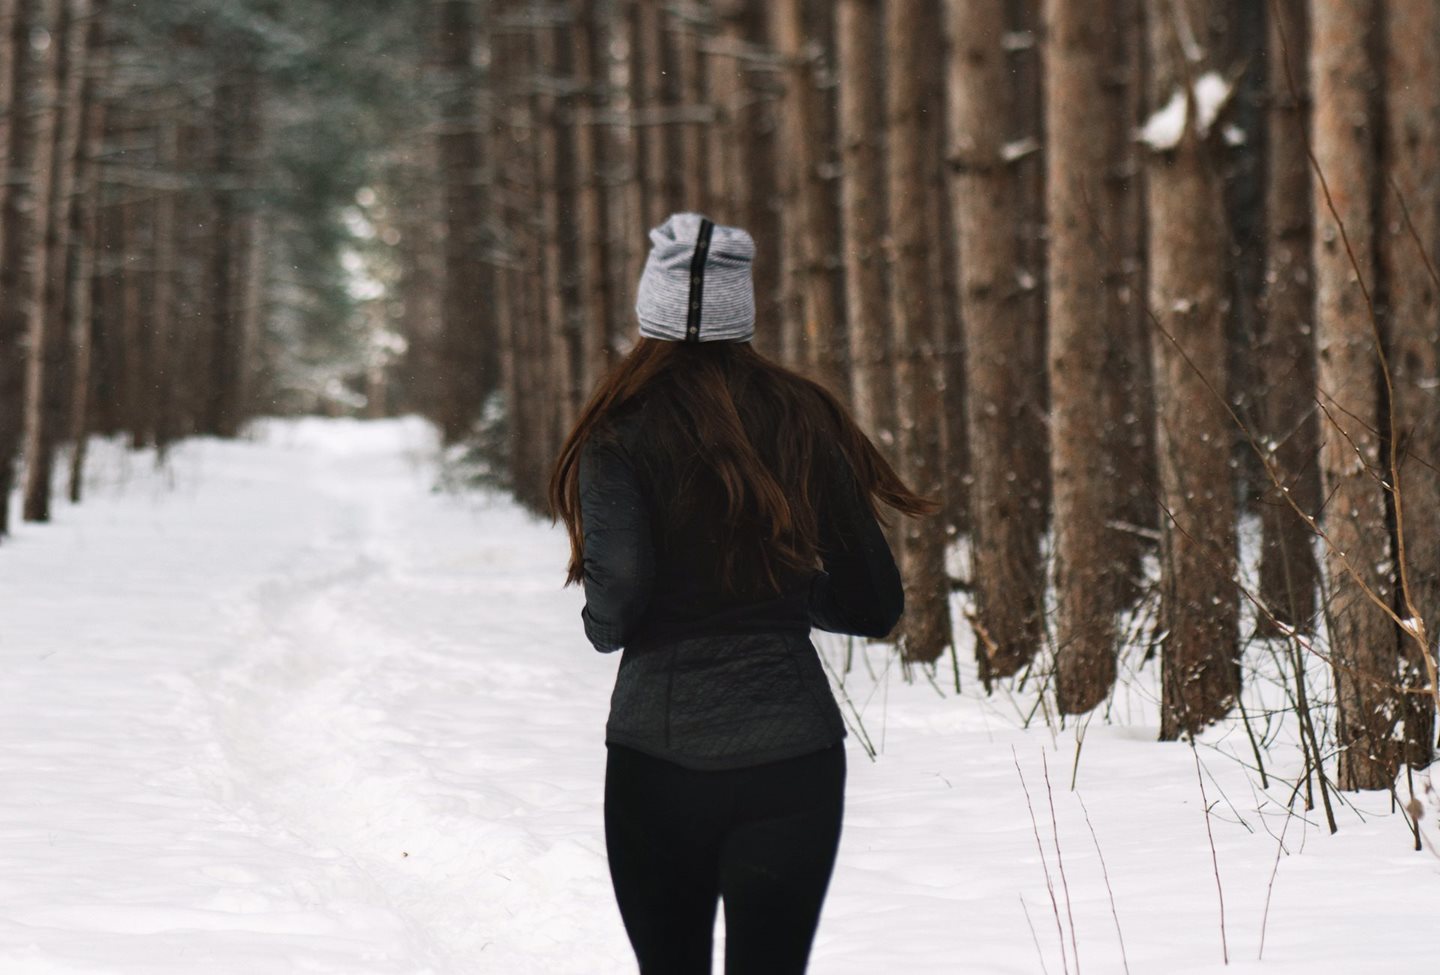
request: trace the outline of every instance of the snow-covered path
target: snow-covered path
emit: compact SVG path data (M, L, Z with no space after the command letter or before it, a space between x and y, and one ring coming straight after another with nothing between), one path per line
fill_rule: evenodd
M114 450L99 451L91 497L46 527L22 526L0 553L0 973L587 973L635 971L608 882L602 829L603 725L617 657L594 654L579 633L580 592L562 589L565 535L496 497L433 493L433 438L420 421L307 421L260 424L253 442L182 444L166 474ZM1378 796L1358 797L1336 837L1283 813L1284 786L1261 793L1222 730L1201 753L1223 892L1230 968L1222 966L1219 904L1194 752L1157 744L1143 700L1088 729L1075 792L1069 791L1074 734L1022 729L1011 701L984 698L968 670L958 697L946 664L932 683L902 681L883 651L858 649L843 688L882 754L872 763L852 730L846 830L811 969L817 973L1027 973L1123 971L1117 918L1130 972L1377 972L1440 961L1440 860L1408 851L1405 825ZM1064 932L1065 961L1017 763L1033 798ZM1263 963L1254 961L1281 829L1287 846L1274 882ZM816 638L837 673L846 647ZM1043 782L1042 753L1054 784L1055 826Z

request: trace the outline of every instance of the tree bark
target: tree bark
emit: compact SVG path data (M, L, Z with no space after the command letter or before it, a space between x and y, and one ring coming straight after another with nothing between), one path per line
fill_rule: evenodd
M795 326L782 299L782 278L783 230L778 209L776 121L771 95L757 78L758 69L743 67L742 109L736 114L738 177L744 182L742 226L750 232L758 247L753 272L757 311L755 347L767 356L783 359L787 348L794 344L785 337ZM726 43L753 56L764 53L765 27L764 0L745 0L721 26Z
M1153 487L1159 482L1155 446L1155 399L1146 298L1146 252L1147 222L1144 206L1144 158L1134 133L1141 123L1145 100L1145 24L1143 0L1111 0L1110 13L1114 26L1107 34L1108 62L1103 66L1107 155L1098 220L1102 229L1106 284L1105 372L1110 377L1102 396L1105 436L1104 477L1116 486L1111 516L1121 527L1108 533L1118 606L1122 608L1139 596L1143 584L1142 557L1154 547L1143 531L1158 529L1160 523Z
M485 243L484 203L485 163L476 115L474 51L478 29L474 5L466 0L438 0L437 48L442 128L438 139L444 191L444 290L441 341L442 396L439 423L445 442L454 443L463 437L478 420L486 398L498 385L499 366L494 339L488 328L494 316L485 312L494 293L483 253Z
M15 30L18 0L0 0L0 253L4 253L5 220L4 216L9 190L9 167L12 119L14 99L14 66L17 48ZM0 360L0 371L5 367Z
M577 244L580 250L580 282L576 312L579 324L580 380L582 394L594 388L610 363L613 328L611 317L614 305L609 289L613 278L606 272L610 237L609 216L610 162L608 150L608 125L598 124L598 119L611 110L608 97L609 81L605 59L608 30L599 13L597 0L584 0L576 7L576 22L573 34L575 75L586 122L576 126L575 142Z
M701 49L706 35L705 9L701 3L696 3L689 7L680 9L672 18L672 37L678 76L677 83L678 101L687 118L680 125L680 166L681 188L679 208L710 214L712 203L709 192L711 186L710 169L713 163L708 153L706 131L712 124L704 120L709 106L707 63Z
M147 372L159 393L143 417L137 415L137 421L163 454L175 440L199 429L203 416L208 343L203 326L213 296L208 283L214 250L223 245L209 229L215 224L216 202L213 194L201 188L181 188L172 193L177 240L171 253L160 242L155 251L157 288L162 264L169 261L174 292L173 311L158 312L153 331L158 337ZM181 112L172 147L162 140L161 149L170 159L171 172L184 183L197 183L213 153L214 135L197 108ZM433 227L428 229L427 240L439 238ZM126 282L140 279L138 273L126 274ZM155 212L157 220L167 215ZM147 368L142 358L140 368Z
M665 0L659 0L656 5L654 38L657 46L652 63L659 72L656 105L662 119L655 127L662 153L657 186L662 211L657 223L670 213L695 209L695 205L686 198L687 178L684 168L685 155L684 134L689 125L682 120L684 112L679 33L681 29L674 11Z
M636 133L640 162L639 173L642 189L641 223L646 230L661 223L669 212L665 188L667 184L667 159L664 126L658 122L663 112L663 67L661 49L663 42L663 12L659 0L634 0L631 21L632 70L635 84L634 100L637 117Z
M884 30L887 64L908 68L888 72L886 93L887 189L893 254L891 299L896 356L901 469L913 489L940 501L944 498L943 399L938 363L939 318L934 304L938 287L930 272L926 208L931 206L921 102L925 95L926 0L884 0ZM952 642L943 524L915 519L906 523L902 560L905 569L907 613L902 625L904 660L936 661Z
M611 126L609 134L614 182L610 195L611 242L608 263L612 309L612 338L617 354L627 349L635 336L634 308L638 281L646 253L648 227L645 223L637 129L632 123ZM633 120L637 107L634 95L635 54L629 32L623 28L630 16L623 8L615 13L616 25L607 48L607 66L614 111L619 119Z
M159 380L156 385L152 412L156 443L167 446L177 439L183 426L181 416L186 406L174 384L184 369L178 357L180 329L179 285L181 257L180 222L182 211L181 192L162 187L154 195L152 210L155 231L154 238L153 309L150 318L150 331L160 360L152 365ZM182 172L181 133L176 117L182 110L179 100L167 93L156 98L157 116L155 130L158 170L173 176Z
M44 0L39 10L39 23L49 39L44 48L45 64L33 80L35 102L33 128L35 150L29 173L34 208L32 214L35 240L25 317L26 351L23 418L23 449L25 476L22 516L27 521L48 521L49 487L53 453L44 450L44 421L46 417L45 374L59 368L64 343L55 341L48 326L53 315L52 302L60 291L53 287L54 266L63 247L63 225L57 218L57 163L64 150L57 144L61 134L61 94L68 53L66 41L68 13L63 0ZM41 477L46 481L43 489L36 484Z
M41 98L53 48L39 49L31 43L31 31L38 26L54 26L46 17L53 0L20 0L10 23L12 60L9 64L11 108L8 130L8 187L0 220L4 230L0 253L0 537L9 533L9 497L16 484L16 464L24 433L26 370L26 346L38 281L43 283L44 269L41 242L44 233L43 208L48 203L36 177L48 151L43 119L47 108Z
M90 428L89 415L91 397L94 324L94 299L98 284L98 253L100 245L100 209L103 184L100 169L106 105L101 93L109 68L108 40L105 29L108 0L93 0L89 42L90 60L82 97L83 115L79 164L77 176L78 208L76 227L78 239L69 324L74 363L71 378L69 413L69 437L71 444L68 496L73 504L82 499L85 466Z
M1384 66L1385 104L1381 225L1378 241L1379 268L1386 298L1387 352L1393 388L1391 432L1399 457L1392 516L1398 514L1404 542L1396 551L1408 592L1396 601L1402 618L1409 617L1411 604L1424 625L1420 640L1401 632L1402 681L1408 688L1421 689L1433 680L1436 638L1440 633L1440 475L1434 466L1440 459L1440 314L1433 269L1440 246L1440 0L1402 0L1383 7L1386 62ZM1403 724L1406 762L1418 768L1430 764L1435 744L1435 694L1411 693L1404 698Z
M498 148L504 222L513 229L509 268L505 272L504 306L508 312L511 387L507 394L511 474L517 500L534 510L543 510L553 410L546 371L548 334L545 316L539 192L539 95L534 89L536 46L533 31L509 25L496 38L495 75L503 122ZM506 0L496 19L515 19L527 4L527 0Z
M1004 10L987 0L946 0L946 31L949 41L950 145L948 154L953 172L952 200L962 262L960 266L961 309L965 324L965 393L971 482L969 508L976 650L982 680L1012 675L1032 659L1042 640L1041 619L1045 581L1040 549L1043 509L1031 453L1044 436L1040 406L1025 394L1031 377L1028 353L1034 320L1024 314L1019 232L1014 215L1022 207L1018 160L1007 157L1007 124L1019 95L1007 77Z
M551 388L557 409L549 436L554 455L581 407L581 346L578 316L579 284L576 268L579 244L575 234L575 156L574 95L568 91L572 75L571 48L565 35L573 25L569 23L539 27L539 68L541 77L555 81L554 90L542 93L541 142L542 211L544 220L547 331L550 337Z
M118 248L123 258L115 276L118 325L114 338L119 351L120 429L128 432L131 448L140 449L153 443L162 457L172 442L188 432L215 433L210 423L214 392L215 342L213 308L201 301L194 302L194 323L198 334L193 341L194 360L189 371L174 352L156 343L145 317L146 272L154 260L150 245L153 239L144 202L131 197L118 207ZM190 394L189 428L164 429L160 426L162 393L168 395L170 384L184 381ZM202 236L205 246L198 256L197 278L212 302L220 299L213 290L217 251L224 249L224 240L212 231ZM213 216L218 211L213 194L206 193L206 214ZM208 223L211 228L219 227L219 220Z
M1106 524L1116 492L1106 476L1108 414L1103 391L1114 378L1107 374L1106 274L1112 263L1096 201L1104 200L1106 175L1114 164L1103 127L1091 121L1107 110L1106 81L1109 69L1104 32L1114 12L1112 0L1048 0L1045 9L1048 60L1046 64L1047 194L1050 246L1048 265L1049 324L1047 362L1050 399L1050 429L1056 602L1056 693L1060 711L1077 715L1093 708L1106 697L1116 677L1116 614L1119 608L1120 580L1113 534Z
M743 220L744 178L739 168L737 144L742 135L737 123L745 88L741 59L733 48L740 43L735 26L743 8L743 0L715 0L710 4L713 16L712 50L704 56L704 70L709 92L709 101L715 114L713 122L705 128L705 151L710 161L708 169L709 185L707 192L708 204L719 222L734 224Z
M1330 540L1325 563L1330 637L1338 700L1339 786L1344 789L1389 788L1399 764L1392 738L1397 701L1391 688L1397 677L1394 625L1362 592L1365 586L1387 604L1393 596L1391 580L1383 566L1390 564L1380 437L1381 423L1377 336L1366 293L1375 283L1375 225L1373 207L1376 171L1373 91L1376 78L1370 47L1377 6L1370 0L1316 0L1312 5L1311 73L1314 90L1312 145L1320 176L1314 189L1318 381L1323 415L1320 452L1325 528Z
M55 60L51 92L52 143L48 182L49 202L45 216L45 269L37 308L32 317L30 370L27 379L26 480L24 487L23 517L28 521L49 522L56 444L64 424L66 366L69 358L68 299L72 268L70 258L77 158L81 132L83 87L87 66L89 3L85 0L58 0Z
M210 255L208 307L209 315L208 354L201 431L217 437L236 437L240 422L239 385L240 325L236 315L239 259L239 217L235 189L231 182L239 167L238 131L243 94L232 67L216 82L214 114L211 119L215 152L209 163L209 172L217 178L212 194L215 220L211 231L215 247Z
M242 190L236 228L238 260L235 291L237 336L236 407L241 422L254 416L263 391L260 387L263 371L260 357L265 319L268 225L258 192L266 135L266 83L252 64L241 76L243 98L238 118L242 146L239 155ZM488 330L488 316L476 315L477 306L471 308L468 326L477 332ZM495 351L482 333L475 339L481 346L477 359L494 359ZM492 375L486 379L483 365L481 382L493 389L495 367L490 367ZM470 262L487 267L481 254L471 253ZM492 296L487 286L479 295L487 303Z
M123 227L124 210L119 199L121 191L119 186L107 189L97 215L98 235L95 314L92 335L93 350L89 356L92 376L88 425L93 432L112 436L123 428L122 416L124 391L122 327L121 273L127 257ZM119 119L124 113L120 103L107 93L101 144L111 144L120 131ZM108 182L108 174L101 177L103 183Z
M1147 185L1151 271L1149 302L1156 320L1152 343L1155 367L1162 532L1161 579L1163 624L1161 738L1169 741L1197 731L1226 714L1240 691L1235 514L1229 459L1230 426L1225 407L1227 347L1223 307L1226 243L1223 190L1216 160L1216 133L1200 130L1193 88L1207 66L1204 0L1153 0L1149 7L1150 54L1153 70L1150 106L1156 112L1178 92L1187 93L1187 122L1176 146L1152 153Z
M928 240L929 273L937 288L934 309L938 331L935 344L941 395L941 455L944 459L943 491L944 507L940 517L948 544L971 530L968 509L970 500L965 347L961 308L961 265L959 237L953 215L951 176L947 164L947 66L943 1L923 6L925 42L916 70L923 71L924 94L921 110L928 198L925 233Z
M826 149L824 103L817 86L822 50L810 40L805 24L805 0L778 0L770 5L772 42L784 66L784 94L780 109L781 202L785 229L786 264L797 293L795 304L802 314L798 332L804 359L818 379L844 400L849 400L843 309L839 302L841 284L831 251L839 232L832 182L821 169Z
M846 304L849 314L848 329L852 406L858 421L895 462L896 427L895 370L890 343L890 303L882 247L886 226L883 144L883 82L879 0L841 0L836 6L836 37L839 89L839 138L841 150L841 225Z
M1260 361L1264 381L1259 416L1270 463L1281 483L1262 485L1260 596L1276 622L1312 633L1315 625L1315 593L1319 568L1314 555L1314 533L1285 497L1311 516L1319 515L1319 471L1315 461L1317 450L1312 242L1311 177L1304 117L1307 100L1309 31L1304 0L1281 0L1270 5L1268 76L1269 101L1266 198L1267 244ZM1262 630L1271 631L1274 626L1262 617Z

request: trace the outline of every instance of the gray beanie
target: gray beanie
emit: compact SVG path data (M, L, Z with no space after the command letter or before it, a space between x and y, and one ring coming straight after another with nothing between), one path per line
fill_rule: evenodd
M747 341L754 335L755 303L751 267L755 251L753 239L743 229L717 225L698 213L676 213L650 232L652 246L639 285L636 309L641 336L671 341Z

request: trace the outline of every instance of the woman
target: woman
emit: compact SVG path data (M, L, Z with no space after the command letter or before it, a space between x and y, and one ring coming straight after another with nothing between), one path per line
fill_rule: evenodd
M565 520L572 545L567 584L584 581L584 633L600 653L624 648L609 711L604 813L613 891L643 975L709 974L717 899L725 903L727 974L804 973L839 845L846 771L844 723L809 635L811 627L870 637L887 636L904 610L900 577L877 519L876 499L910 516L931 513L937 506L909 491L837 400L821 387L754 352L753 242L748 234L687 212L655 229L636 305L641 338L598 386L563 447L550 484L551 513Z

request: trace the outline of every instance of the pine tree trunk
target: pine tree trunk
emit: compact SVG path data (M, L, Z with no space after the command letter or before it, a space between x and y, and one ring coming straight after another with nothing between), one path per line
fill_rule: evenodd
M30 171L35 241L26 311L26 366L24 387L23 448L25 475L22 515L26 521L48 521L49 489L53 453L45 450L46 374L57 369L64 344L53 340L49 326L55 312L51 303L61 290L52 286L53 269L62 246L62 225L56 218L57 161L63 152L57 143L60 135L60 98L68 53L66 39L68 12L63 0L43 0L39 23L53 41L45 47L45 66L34 78L35 117L33 131L35 150ZM46 480L43 489L37 485L40 478Z
M613 278L608 273L610 159L608 152L608 131L613 127L601 121L612 110L608 99L609 81L605 54L609 32L599 13L597 0L584 0L577 7L573 34L575 74L581 93L582 121L576 126L575 149L578 243L580 250L580 285L576 312L580 325L581 390L586 393L595 387L609 364L614 327L611 319L614 303L609 290Z
M146 422L162 454L173 441L201 428L208 345L202 325L213 297L208 283L213 251L221 245L209 229L214 225L215 203L212 193L194 189L181 189L174 192L176 239L173 253L167 253L161 240L156 243L156 286L162 263L169 263L175 294L173 311L159 313L154 326L158 339L150 369L160 393ZM212 154L213 134L198 110L181 112L173 147L161 144L170 161L170 172L181 180L196 181ZM427 228L426 241L440 237L432 228ZM439 321L438 304L430 321ZM138 274L127 274L127 279L138 279Z
M103 184L100 169L106 107L102 92L110 61L105 25L108 0L93 0L89 42L90 68L84 85L82 133L77 177L78 209L76 224L78 240L69 325L74 358L71 380L69 415L69 437L71 444L68 497L73 504L81 501L90 428L89 417L91 399L95 293L98 287L98 253L100 245L100 209Z
M31 349L32 353L28 395L31 406L26 429L26 476L23 515L27 521L49 522L55 451L64 424L65 396L65 372L70 357L67 301L72 271L70 257L76 169L81 133L83 84L87 68L89 0L60 0L53 87L53 141L49 181L50 200L47 215L45 279L38 312L32 319Z
M1014 315L1024 324L1023 339L1016 347L1020 360L1016 396L1028 402L1041 431L1017 456L1023 463L1015 472L1016 484L1029 485L1029 517L1037 519L1037 530L1043 536L1048 526L1050 502L1049 446L1045 420L1049 406L1047 376L1048 267L1045 203L1046 145L1042 51L1043 13L1041 0L1009 0L1006 18L1006 66L1014 89L1015 107L1005 129L1008 154L1015 156L1015 211L1010 222L1017 239L1017 265L1013 272L1017 290ZM971 474L966 465L959 465L964 478Z
M16 52L15 22L17 13L18 0L0 0L0 253L4 252L5 223L4 219L6 200L9 194L9 169L12 114L14 98L14 60ZM5 367L0 361L0 371Z
M1161 580L1163 621L1161 739L1171 740L1193 733L1226 714L1240 691L1235 513L1229 460L1230 424L1225 409L1227 346L1223 308L1226 244L1223 192L1216 156L1216 133L1201 133L1192 107L1183 133L1174 148L1152 152L1147 184L1151 269L1149 303L1157 321L1152 339L1155 369L1162 533ZM1154 0L1149 7L1150 55L1153 67L1150 106L1156 112L1178 91L1187 92L1206 68L1204 0Z
M684 113L684 121L679 124L681 147L679 176L683 179L678 207L710 215L712 207L709 191L711 184L709 170L713 162L707 151L706 129L710 126L704 119L709 103L706 61L701 49L705 35L704 10L698 3L691 8L684 8L672 18L673 29L671 35L676 52L678 101Z
M1226 122L1253 146L1227 146L1220 157L1229 241L1226 266L1228 300L1225 309L1229 350L1228 397L1244 428L1254 432L1262 428L1263 401L1267 392L1263 376L1263 356L1256 353L1263 340L1262 307L1264 297L1267 247L1265 218L1265 121L1270 102L1264 71L1271 4L1240 0L1225 0L1218 9L1213 1L1207 11L1212 24L1223 25L1211 63L1226 66L1234 86L1226 107ZM1262 496L1271 483L1260 456L1231 421L1231 465L1240 516L1257 515ZM1249 71L1229 66L1256 66Z
M11 23L11 60L6 67L10 74L11 109L8 127L8 187L0 220L3 230L0 253L0 537L9 533L9 497L16 484L16 464L24 433L26 357L24 353L38 278L43 281L40 244L45 228L40 218L44 202L35 178L46 140L42 121L46 108L39 98L49 66L50 50L38 50L30 42L31 30L47 22L44 18L51 0L19 0Z
M121 302L119 296L120 270L125 260L118 186L111 186L109 173L102 164L100 180L106 187L97 213L98 235L95 312L92 333L93 349L88 356L92 373L88 425L94 433L113 437L121 428L122 388ZM107 93L101 144L109 144L117 129L116 118L121 112L121 106Z
M923 70L923 101L921 105L928 199L925 234L928 241L929 274L937 289L934 310L938 330L935 345L941 394L941 455L944 459L943 486L944 508L939 516L948 543L971 530L968 509L970 498L968 460L969 456L965 382L967 373L960 306L961 296L959 238L953 214L951 175L947 170L947 66L943 1L922 6L924 45L917 70Z
M236 407L240 423L254 415L262 393L258 386L261 376L260 350L265 319L268 226L259 195L255 190L260 181L266 137L266 108L265 83L258 71L250 66L241 77L243 98L238 122L243 146L240 161L243 184L246 188L237 222L239 262L236 269L235 308L234 316L238 330L237 342ZM494 359L494 351L481 336L478 359ZM468 326L477 332L488 326L478 321L473 306ZM482 255L471 253L470 262L484 267ZM487 286L479 296L487 303L492 296ZM493 375L486 379L481 368L481 382L496 383Z
M488 135L494 167L494 192L492 196L498 221L509 232L502 236L503 247L497 248L495 307L499 342L500 385L505 416L507 457L511 490L518 497L518 474L524 411L528 405L520 388L517 338L519 311L515 285L516 270L519 260L517 241L522 229L518 217L517 187L513 184L516 150L511 128L512 116L517 110L513 92L517 67L516 33L509 22L514 4L496 1L489 9L492 35L488 76L490 108L488 120Z
M539 286L529 295L533 320L537 323L530 348L533 377L528 389L542 391L538 419L534 485L537 500L544 498L545 459L555 456L565 430L565 416L568 411L568 380L573 368L562 320L564 312L561 290L564 271L560 266L559 220L559 168L556 162L561 144L556 118L558 107L555 92L548 86L536 85L531 94L532 156L533 175L531 200L535 219L528 263ZM530 33L534 80L550 77L556 70L550 26L538 25ZM642 10L649 0L641 0Z
M235 437L239 427L239 324L235 317L238 257L238 210L234 187L227 184L238 168L238 121L241 110L241 91L232 69L216 83L214 113L211 120L214 138L214 156L209 160L210 172L218 180L212 194L215 221L212 227L214 249L210 254L208 308L209 314L208 355L201 432L220 437Z
M1375 283L1375 225L1372 213L1376 172L1373 89L1376 77L1369 46L1377 7L1371 0L1316 0L1312 5L1311 73L1314 92L1311 145L1324 183L1314 181L1318 386L1323 391L1320 458L1325 529L1329 538L1325 569L1328 621L1338 700L1339 785L1342 789L1389 788L1399 764L1391 736L1395 721L1396 639L1392 623L1361 589L1367 587L1387 604L1392 597L1391 578L1381 568L1390 562L1384 493L1379 483L1386 475L1379 434L1381 423L1376 334L1365 294Z
M715 113L713 122L705 127L705 152L709 159L707 199L717 221L732 224L742 221L743 180L738 163L737 142L741 135L736 122L744 89L742 62L734 46L738 43L733 27L743 7L743 0L715 0L711 4L714 32L711 40L714 48L703 58L710 105Z
M785 91L781 107L781 178L786 257L801 314L798 336L805 360L815 377L843 399L849 400L844 313L839 302L840 282L831 263L831 249L839 231L832 183L822 169L826 144L824 106L817 84L822 52L809 38L805 24L805 0L778 0L770 5L772 42L784 66Z
M1315 625L1315 592L1319 571L1314 552L1314 533L1285 497L1313 517L1319 513L1319 472L1315 462L1317 444L1312 247L1311 173L1306 143L1304 111L1307 94L1309 31L1304 0L1281 0L1270 6L1268 73L1269 103L1266 194L1267 244L1260 364L1264 381L1259 413L1262 435L1271 447L1269 461L1281 484L1262 484L1260 596L1275 621L1311 633ZM1262 630L1274 626L1262 617Z
M890 344L890 304L882 245L886 227L883 145L883 91L879 0L841 0L836 6L836 37L839 89L839 138L841 149L841 197L844 282L848 321L850 380L854 413L859 423L894 461L896 437L895 369Z
M796 163L799 137L791 120L797 117L790 106L793 87L783 66L784 59L780 52L779 25L784 4L795 0L765 0L763 46L779 62L773 75L761 76L767 85L773 83L777 89L772 109L774 129L774 196L776 235L774 239L774 258L778 265L778 317L775 322L779 335L780 362L791 368L799 368L806 355L804 324L804 300L801 285L803 258L799 250L802 242L799 230L800 215L798 198L801 176Z
M1115 378L1107 373L1106 273L1111 264L1096 202L1104 199L1106 174L1114 164L1103 127L1093 123L1107 111L1106 78L1110 70L1104 32L1114 9L1111 0L1048 0L1045 9L1048 58L1046 63L1047 199L1050 238L1048 363L1056 602L1057 700L1061 712L1076 714L1090 710L1106 697L1116 677L1116 624L1120 587L1114 536L1106 524L1116 492L1107 477L1106 404L1103 391Z
M1024 293L1017 272L1021 262L1015 214L1022 207L1018 160L1006 157L1006 126L1019 95L1007 78L1004 11L996 3L970 0L946 0L946 33L949 39L950 149L954 219L959 234L961 309L965 323L965 393L971 480L969 507L976 649L982 680L1012 675L1032 659L1040 644L1044 573L1040 549L1043 503L1030 459L1034 444L1044 439L1041 405L1024 395L1031 378L1027 354L1035 320L1025 315Z
M943 399L937 351L940 330L935 298L939 289L930 272L931 241L926 234L926 208L931 205L922 103L925 94L926 0L884 0L886 63L910 68L888 72L886 95L887 187L893 256L891 298L896 356L901 468L912 489L941 501L944 497ZM944 528L937 519L907 521L902 558L906 579L906 617L903 623L903 651L905 661L936 661L952 643Z
M545 344L549 342L540 287L543 283L539 215L538 95L527 86L532 84L535 61L534 34L511 29L497 35L495 74L499 86L499 104L504 106L504 138L499 151L504 223L513 229L514 252L505 290L513 387L508 394L512 477L517 499L537 511L544 500L549 424L553 406L547 391ZM507 0L500 16L519 14L527 0Z
M489 297L480 276L481 261L475 259L482 245L481 172L481 142L475 129L474 66L475 32L474 5L464 0L439 0L436 9L436 49L441 107L441 129L438 140L444 197L445 269L438 362L442 390L438 404L438 419L444 441L451 445L463 438L480 418L481 409L497 378L484 351L479 312Z
M783 359L791 342L785 337L796 327L782 299L782 278L783 230L778 209L776 114L768 94L756 80L757 71L748 67L743 70L742 110L736 115L738 176L744 182L742 226L750 232L758 246L753 272L757 311L755 347L769 357ZM727 42L746 52L762 52L765 38L765 0L746 0L722 27Z
M541 138L544 226L548 332L550 336L551 387L557 408L549 437L553 455L557 450L582 406L580 329L577 314L579 298L576 267L579 245L575 235L575 134L573 122L574 95L547 92L542 95ZM545 26L539 29L540 75L568 82L572 77L571 48L566 39L570 24Z
M498 384L496 345L486 326L493 316L483 313L493 295L484 257L484 157L477 121L473 54L478 30L474 5L466 0L438 0L437 44L442 129L438 138L444 195L444 289L440 363L442 388L439 424L444 439L451 444L462 438L479 418L485 400Z
M1440 306L1432 270L1440 247L1440 0L1407 0L1385 6L1385 119L1381 233L1377 239L1380 272L1387 297L1387 352L1393 387L1393 432L1399 454L1395 510L1403 524L1403 566L1408 598L1425 626L1421 638L1400 634L1404 684L1412 688L1426 687L1435 679L1435 649L1440 630L1440 475L1434 465L1440 458ZM1403 715L1406 762L1417 768L1430 764L1435 744L1435 694L1407 694ZM1410 616L1410 607L1403 598L1397 601L1403 618Z
M179 428L162 433L158 425L159 392L181 377L184 364L153 340L145 315L145 269L154 260L149 245L153 237L147 225L144 202L131 198L118 207L119 252L124 256L116 279L118 326L116 337L120 350L121 428L129 433L130 447L139 450L152 442L163 456L172 441L184 435ZM193 390L191 421L196 432L215 433L211 420L215 358L214 311L208 303L195 303L196 355L187 379ZM224 247L223 240L212 232L203 236L208 246L198 255L203 264L196 270L203 284L214 288L215 253ZM215 215L215 202L207 192L207 214ZM213 290L205 291L209 301L219 301ZM214 229L219 221L207 224Z
M1102 401L1106 440L1104 476L1115 487L1111 517L1122 527L1108 534L1119 608L1138 597L1143 580L1141 559L1153 546L1143 531L1159 529L1159 519L1152 486L1159 482L1155 446L1155 398L1146 303L1146 216L1144 210L1143 155L1134 133L1143 120L1145 23L1143 0L1111 0L1109 15L1114 25L1108 32L1108 61L1102 69L1105 105L1107 161L1098 220L1103 229L1106 270L1106 381Z
M633 95L634 54L629 34L624 28L627 15L623 5L617 4L606 60L613 110L617 119L626 123L610 126L608 132L613 182L609 198L611 235L607 267L610 280L612 339L617 353L629 348L637 326L634 315L637 285L643 264L648 226L644 225L637 134L633 121L637 110Z
M665 191L667 162L663 118L663 67L661 49L663 42L663 13L659 0L635 0L631 18L634 94L638 123L636 130L640 162L639 173L642 186L642 225L646 230L661 223L669 211Z
M674 9L664 0L660 0L656 15L656 29L657 57L654 62L660 71L657 107L660 113L656 130L663 155L659 172L658 190L663 212L658 220L671 213L695 208L686 198L686 175L684 171L684 134L687 126L683 119L683 92L681 74L679 27Z
M181 200L179 191L162 188L155 193L153 202L154 236L154 299L150 325L155 349L160 351L162 361L155 364L160 376L169 378L178 377L181 367L175 354L180 333L178 295ZM174 178L182 171L180 128L175 117L182 110L176 99L162 95L157 101L156 142L158 170ZM170 382L159 382L155 391L153 416L157 443L168 445L178 438L181 427L180 413L185 407L178 392Z

